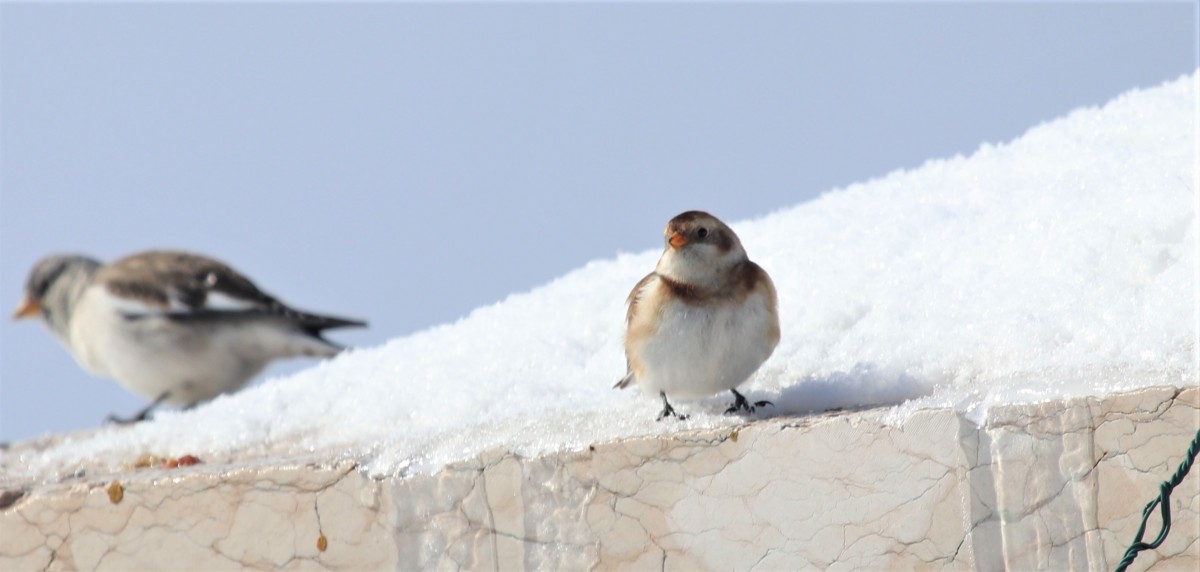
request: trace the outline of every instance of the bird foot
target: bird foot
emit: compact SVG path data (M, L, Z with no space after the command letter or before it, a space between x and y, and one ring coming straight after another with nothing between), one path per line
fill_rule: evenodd
M117 425L128 425L143 421L144 421L151 415L149 409L144 409L133 416L125 417L121 417L114 413L109 415L105 418L105 422Z
M668 417L673 417L681 421L687 420L689 416L680 414L675 411L672 407L668 405L662 410L656 419L656 421L661 421Z
M656 419L656 421L661 421L668 417L673 417L681 421L688 419L688 415L682 415L676 412L666 399L665 393L661 393L664 407Z
M735 397L735 401L725 412L725 414L734 414L741 410L751 414L755 413L756 408L763 407L769 405L774 406L773 402L765 400L750 402L741 394L735 390L731 390Z
M151 412L165 400L169 397L170 392L164 392L152 402L132 416L125 418L120 417L115 414L111 414L106 417L105 422L120 425L127 425L143 421L149 418Z

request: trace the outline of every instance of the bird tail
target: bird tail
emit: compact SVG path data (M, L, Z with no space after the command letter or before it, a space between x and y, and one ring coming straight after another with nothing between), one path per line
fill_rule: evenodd
M281 306L279 314L293 322L302 330L318 338L323 330L346 327L367 327L367 322L360 320L313 314Z
M367 322L359 320L330 316L317 315L288 308L288 319L294 322L304 334L325 346L325 350L316 354L328 357L340 353L346 347L323 336L324 330L346 327L367 327Z
M347 327L367 327L367 322L360 320L328 316L324 316L302 313L301 326L307 330L317 333L327 329Z
M630 385L634 379L633 371L629 371L625 376L614 384L613 389L624 389Z

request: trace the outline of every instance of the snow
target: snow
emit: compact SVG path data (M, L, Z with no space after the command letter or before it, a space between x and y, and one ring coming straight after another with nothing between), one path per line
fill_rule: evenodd
M1092 395L1147 386L1196 384L1196 299L1197 74L1153 88L1129 92L1100 108L1079 109L1003 145L984 145L971 156L930 161L923 166L827 193L820 198L751 221L731 221L751 257L771 274L779 291L783 339L770 359L743 388L751 398L775 401L755 416L800 415L832 408L889 405L876 413L883 422L896 422L918 409L950 405L982 424L993 405ZM425 473L497 446L527 455L582 448L593 442L701 427L731 426L744 420L723 415L729 396L675 405L693 416L686 422L655 422L659 401L640 392L611 389L626 367L621 347L625 296L636 281L653 268L658 250L594 262L532 291L477 310L464 319L372 348L355 350L290 377L275 379L189 412L163 412L154 421L68 440L27 460L31 474L66 474L86 461L118 468L144 453L222 458L316 454L354 457L374 475ZM647 240L657 240L661 228L646 228Z

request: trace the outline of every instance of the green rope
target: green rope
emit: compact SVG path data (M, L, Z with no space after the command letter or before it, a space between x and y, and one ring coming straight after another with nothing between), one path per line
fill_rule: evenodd
M1169 496L1172 491L1183 479L1190 470L1200 448L1200 431L1199 429L1178 469L1169 480L1159 484L1160 495L1148 504L1143 511L1143 519L1134 539L1115 571L1124 572L1142 550L1155 549L1164 541L1170 529L1171 524ZM1160 532L1156 539L1150 543L1142 542L1148 520L1156 507L1161 507L1161 512L1163 524Z

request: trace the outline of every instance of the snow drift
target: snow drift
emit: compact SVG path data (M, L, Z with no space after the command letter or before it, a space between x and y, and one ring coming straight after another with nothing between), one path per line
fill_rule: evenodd
M1097 394L1149 385L1195 384L1196 294L1197 77L1193 75L1154 88L1129 92L1100 108L1079 109L1003 145L984 145L971 156L931 161L921 167L827 193L820 198L751 221L730 221L752 258L771 274L779 291L783 338L775 354L743 388L751 398L775 401L758 416L800 414L832 408L890 404L879 415L894 421L923 406L952 406L982 422L990 405ZM693 417L685 423L653 421L661 403L638 392L610 389L625 367L621 346L625 295L656 261L658 250L592 262L540 288L477 310L464 319L369 349L357 350L287 378L274 379L190 412L163 412L153 421L129 428L111 428L67 442L18 464L45 478L85 465L126 466L143 453L242 460L265 455L353 456L375 475L433 470L496 445L527 454L582 447L599 440L734 424L741 419L721 415L729 396L676 405ZM646 228L647 241L656 240L661 228ZM680 204L680 212L706 205Z

